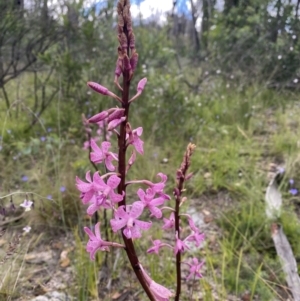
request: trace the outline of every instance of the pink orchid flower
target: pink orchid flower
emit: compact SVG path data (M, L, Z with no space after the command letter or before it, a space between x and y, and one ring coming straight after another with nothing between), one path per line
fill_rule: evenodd
M98 163L102 163L104 160L106 168L110 171L114 171L116 169L115 168L112 163L112 159L118 161L118 155L115 153L109 152L109 149L112 143L105 141L101 143L101 148L98 146L94 139L91 139L91 147L93 151L90 155L91 159L91 161L97 164Z
M135 147L136 151L142 155L144 154L144 151L143 146L144 142L139 138L142 134L143 133L143 129L142 127L138 127L138 128L131 131L127 134L128 142L128 144L132 144Z
M154 216L157 218L161 218L162 216L162 210L156 207L162 205L165 201L166 200L164 197L154 198L155 193L154 193L152 189L147 189L146 194L142 189L138 189L137 193L140 199L142 204L150 210L151 214L150 216Z
M147 250L147 253L154 253L158 255L160 248L164 247L165 246L169 247L169 248L173 249L174 248L170 245L166 243L163 243L159 240L154 240L154 242L151 238L153 245L153 246Z
M201 244L205 239L205 235L204 233L200 233L200 231L195 225L191 217L188 218L190 228L194 232L188 236L185 240L191 242L195 242L196 247L199 247Z
M194 278L201 278L203 277L201 273L199 272L202 267L204 263L204 261L203 261L199 263L198 259L197 258L193 258L192 261L192 263L184 262L186 264L190 267L189 274L186 279L187 280L188 280L193 277Z
M110 176L106 184L98 173L99 172L95 172L93 176L93 180L91 179L90 172L87 172L86 179L88 183L84 182L77 177L76 178L76 185L78 190L81 191L81 198L83 203L86 204L90 202L92 204L88 207L87 212L90 216L97 211L101 206L105 208L110 208L116 203L120 202L124 198L124 193L121 195L114 192L114 191L118 186L120 182L120 178L115 175Z
M164 225L163 225L162 229L165 230L170 229L174 229L175 225L175 216L173 211L170 215L169 219L165 218L163 218Z
M178 237L178 233L176 230L176 241L174 250L175 256L178 252L183 253L186 249L190 249L186 244L184 240L180 240Z
M86 251L91 254L90 255L90 260L95 260L95 254L98 250L105 251L109 251L109 247L111 246L116 247L124 247L123 245L116 243L102 240L100 230L100 222L98 222L95 226L95 235L88 227L84 227L84 231L88 234L89 238L89 240L86 247Z
M167 179L167 177L166 175L162 173L158 173L157 176L161 178L161 181L157 183L153 183L153 182L147 180L143 180L143 183L149 186L153 192L159 194L160 196L165 198L165 200L169 200L171 199L169 195L166 194L162 191L164 190Z
M146 222L136 219L142 214L144 207L141 202L135 202L130 206L126 206L126 212L124 206L120 206L115 212L115 218L110 221L112 228L113 232L116 232L124 227L123 233L128 239L135 238L140 238L141 234L140 230L147 230L151 227L152 223L150 222Z

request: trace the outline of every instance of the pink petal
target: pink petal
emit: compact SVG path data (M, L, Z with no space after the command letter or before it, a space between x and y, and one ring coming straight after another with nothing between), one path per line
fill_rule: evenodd
M111 175L113 176L110 176L107 182L107 185L112 189L113 189L117 188L121 180L118 176L115 175Z
M116 232L126 226L127 222L127 220L123 219L118 219L120 220L115 219L111 219L113 220L110 220L110 222L113 232Z
M131 217L134 219L138 218L142 213L144 209L144 207L142 203L140 202L134 202L131 207L131 209L129 215Z
M147 230L151 228L152 224L152 222L146 222L138 220L135 220L135 225L136 225L143 230Z
M91 216L101 207L99 206L94 203L92 203L88 208L87 210L87 214L90 216Z
M135 232L134 229L135 228L126 228L123 230L123 234L129 239L134 238L140 238L141 236L141 235L138 229ZM134 232L134 234L132 233Z
M91 152L90 157L92 161L92 162L97 163L102 163L102 162L104 158L103 152L102 151L99 147L94 140L93 138L91 141L91 147L94 152Z
M141 154L142 156L144 153L143 146L144 142L139 138L137 136L134 138L134 142L132 143L135 147L137 152Z
M152 213L151 216L153 215L154 216L159 219L160 218L162 217L162 212L159 208L155 207L149 207L150 212Z
M124 191L122 195L118 194L113 191L111 191L109 195L111 202L116 203L117 203L123 200L124 196Z
M90 176L90 171L87 171L86 174L86 179L88 182L92 182L91 175Z
M100 224L100 223L99 221L95 226L95 235L98 240L101 240Z
M137 192L137 194L139 197L141 201L143 201L145 196L145 193L140 187Z
M120 206L115 212L115 218L117 219L119 218L124 219L126 220L126 224L127 222L129 218L129 217L128 213L124 210L124 206Z
M111 143L106 141L104 141L103 143L102 141L101 147L103 154L106 154L108 151L111 145Z
M158 206L164 204L165 200L164 198L160 197L158 198L156 198L152 200L151 200L150 204L151 202L151 206Z
M161 182L164 183L167 181L167 176L166 175L162 173L158 173L157 176L159 176L161 178Z
M92 232L90 228L86 227L84 227L84 230L89 237L89 239L94 240L96 240L96 237L93 232Z
M137 135L137 136L141 136L143 132L143 128L142 127L138 127L138 128L134 130Z
M82 192L87 192L91 190L92 186L90 183L83 182L80 178L76 177L76 183L77 181L76 185L77 189Z
M93 176L93 183L96 188L100 190L103 189L105 189L107 185L105 183L101 177L98 172L95 172Z
M114 171L115 169L115 167L112 163L113 158L112 156L108 156L105 161L105 164L106 168L110 171Z
M134 239L140 238L142 236L140 230L140 228L136 226L132 228L131 229L131 237Z
M91 201L94 196L95 192L93 190L89 190L91 191L86 192L81 199L82 199L83 204L87 204L90 200Z

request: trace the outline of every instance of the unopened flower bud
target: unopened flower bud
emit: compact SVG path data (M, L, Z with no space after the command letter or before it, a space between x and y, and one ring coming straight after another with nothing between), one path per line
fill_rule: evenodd
M129 159L128 163L130 166L135 162L136 158L136 153L133 149L131 157Z
M128 48L128 43L126 35L122 32L122 33L118 35L118 39L121 47L124 51L125 50Z
M180 169L179 168L176 172L176 179L178 180L182 178L183 176L182 170Z
M181 200L179 207L180 206L187 200L187 197L183 197Z
M129 70L127 71L131 70L131 66L129 57L126 55L124 55L124 61L123 59L124 65L125 70Z
M100 84L93 82L88 82L87 85L92 89L98 93L102 94L103 95L107 95L114 98L115 99L122 103L122 100L116 95L103 86L100 85Z
M109 115L108 120L108 122L110 122L115 119L119 119L124 116L124 113L125 109L116 109L113 113Z
M126 132L127 134L132 133L132 129L130 124L128 121L126 124Z
M126 174L128 171L131 167L135 161L136 159L136 154L135 150L133 150L131 155L128 161L128 164L126 168Z
M138 53L134 52L131 57L130 59L130 63L132 70L132 71L136 71L135 70L137 66L138 60Z
M174 189L173 193L175 197L176 197L180 196L180 192L178 188L174 188Z
M127 117L122 117L119 119L115 119L111 121L108 125L107 130L110 131L114 129L118 126L127 119L125 118Z
M190 174L186 175L185 179L186 181L192 178L193 174L194 173L188 173Z
M103 111L93 116L88 120L90 124L91 123L97 123L103 120L109 116L109 113L107 111Z
M122 58L118 58L117 62L116 63L115 74L118 78L121 74L122 72L123 59Z
M142 91L143 91L145 87L147 82L147 78L144 78L140 80L137 86L137 91L138 93L142 93Z
M136 48L135 47L135 36L133 32L131 30L131 32L129 36L129 47L132 49Z
M107 95L109 94L109 90L105 87L100 85L100 84L93 82L88 82L87 85L92 89L98 93L99 93L103 95Z

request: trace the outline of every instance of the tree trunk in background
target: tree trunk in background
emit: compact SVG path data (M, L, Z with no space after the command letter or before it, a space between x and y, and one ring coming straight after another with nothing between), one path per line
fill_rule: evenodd
M224 13L227 14L228 14L233 7L237 7L239 4L239 0L225 0L224 9Z
M215 3L215 0L203 0L202 7L203 14L202 18L201 31L201 40L203 48L206 50L208 46L208 38L210 27L210 21L212 17Z
M196 27L197 20L199 16L197 14L196 6L194 5L193 0L190 0L192 16L193 26L193 32L195 44L195 53L198 54L200 50L200 41L198 33Z

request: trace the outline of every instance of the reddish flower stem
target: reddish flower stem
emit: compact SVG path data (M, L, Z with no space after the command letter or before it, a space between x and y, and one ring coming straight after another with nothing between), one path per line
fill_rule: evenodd
M175 219L175 234L178 233L178 239L180 239L180 207L182 192L184 187L184 183L186 179L186 175L191 162L191 156L196 146L195 145L190 143L187 147L186 151L183 157L183 160L180 167L177 171L177 183L176 187L174 191L176 205L175 206L175 211L174 215ZM181 254L179 251L176 255L176 265L177 285L176 290L175 301L179 301L180 296L181 292Z
M180 239L180 214L179 216L180 211L180 207L179 207L181 199L181 193L183 186L184 181L184 177L179 180L177 187L179 191L179 195L175 194L175 211L174 215L175 219L175 234L177 231L178 235L178 239ZM180 296L181 292L181 253L179 250L176 256L176 276L177 280L176 289L175 301L179 301Z
M119 149L118 156L119 161L118 164L118 171L120 175L121 180L117 190L120 195L124 190L125 195L122 201L118 203L118 206L126 206L126 187L125 183L126 173L126 123L128 122L129 110L129 86L130 88L129 72L124 71L123 76L123 85L122 102L122 106L125 110L124 115L126 119L120 126L120 134L118 138L118 145ZM127 256L136 275L139 281L142 286L148 297L152 301L156 301L152 294L143 276L139 266L139 262L138 257L136 253L132 239L126 238L122 231L123 240L126 247L125 249Z

